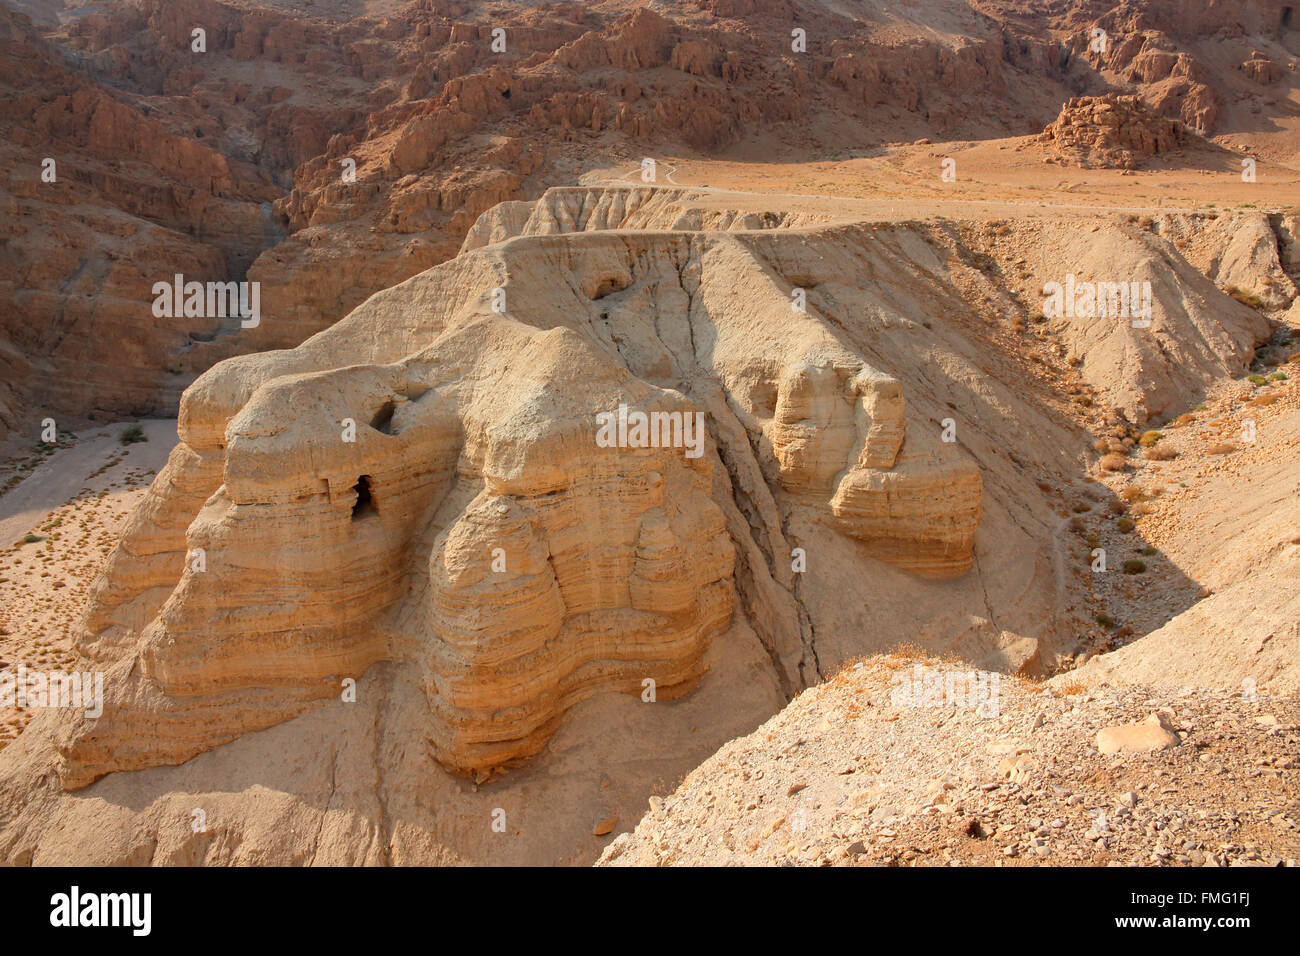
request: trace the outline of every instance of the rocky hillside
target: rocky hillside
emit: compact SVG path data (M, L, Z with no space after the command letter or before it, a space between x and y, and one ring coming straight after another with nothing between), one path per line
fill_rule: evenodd
M1294 31L1279 0L1264 0L1242 13L1208 3L1185 15L1162 1L1104 11L1086 3L1062 3L1047 13L999 0L946 0L927 4L923 19L876 2L851 8L808 0L681 0L645 6L625 2L508 4L452 0L357 5L144 0L109 4L14 2L38 22L0 8L0 77L8 175L0 191L11 213L0 299L10 319L0 329L4 390L0 394L0 429L29 431L47 414L173 412L181 389L222 357L270 348L291 347L340 318L371 294L453 256L478 215L492 206L572 182L593 166L657 155L776 155L796 158L925 137L952 140L1039 132L1074 94L1136 90L1157 110L1209 135L1224 116L1234 129L1260 129L1260 104L1277 113L1294 84ZM158 319L150 311L152 284L179 273L200 281L245 280L260 282L262 322L250 329L215 318ZM1092 28L1109 31L1105 52L1089 48ZM40 178L45 157L62 172L54 184Z
M669 797L654 797L637 827L609 843L600 865L757 865L894 866L953 865L1296 866L1300 855L1299 709L1294 700L1191 689L1045 687L1005 676L985 694L964 664L919 656L893 655L860 662L802 695L752 734L729 743L691 773Z

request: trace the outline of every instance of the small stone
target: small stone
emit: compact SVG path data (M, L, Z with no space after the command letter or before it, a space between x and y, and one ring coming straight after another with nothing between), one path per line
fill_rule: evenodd
M603 836L608 834L613 831L618 821L618 815L610 815L597 822L593 828L592 832L594 836Z
M1003 759L1000 763L998 769L998 774L1001 778L1009 780L1014 783L1024 783L1029 777L1033 767L1033 762L1026 756L1011 756Z
M1097 750L1104 755L1125 752L1151 752L1178 746L1181 742L1163 714L1153 713L1146 720L1139 724L1107 727L1098 732L1096 740Z

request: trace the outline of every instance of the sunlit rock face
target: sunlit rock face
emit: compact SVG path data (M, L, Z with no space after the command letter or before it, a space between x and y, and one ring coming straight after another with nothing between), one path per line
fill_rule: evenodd
M629 188L583 197L557 190L553 210L521 209L481 231L499 238L370 299L343 321L295 349L227 360L202 377L184 394L178 447L133 520L96 592L79 649L117 674L103 719L69 728L62 746L66 784L77 787L108 771L174 763L342 694L378 660L412 668L425 692L427 742L444 767L477 773L537 753L573 704L606 691L667 698L688 691L703 673L706 649L729 626L738 607L762 616L765 586L791 587L788 557L775 553L766 569L747 556L743 584L735 576L739 514L753 508L745 483L762 482L778 510L802 509L885 561L925 577L952 577L968 570L981 508L980 472L958 450L908 426L902 386L831 335L816 307L793 308L790 287L743 232L619 229L636 209L665 216L674 194Z

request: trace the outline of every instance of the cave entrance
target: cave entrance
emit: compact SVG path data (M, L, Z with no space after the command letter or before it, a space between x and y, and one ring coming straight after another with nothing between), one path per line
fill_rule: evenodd
M378 514L370 487L370 476L363 475L359 477L352 489L356 495L356 500L352 509L352 520L357 520Z
M371 427L386 434L394 434L392 422L396 406L393 401L388 401L376 412L371 421Z

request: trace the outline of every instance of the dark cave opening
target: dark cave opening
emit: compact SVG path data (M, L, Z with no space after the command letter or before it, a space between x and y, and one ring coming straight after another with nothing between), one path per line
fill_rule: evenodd
M361 475L353 488L357 498L352 509L352 519L357 520L378 514L377 509L371 491L369 476Z

